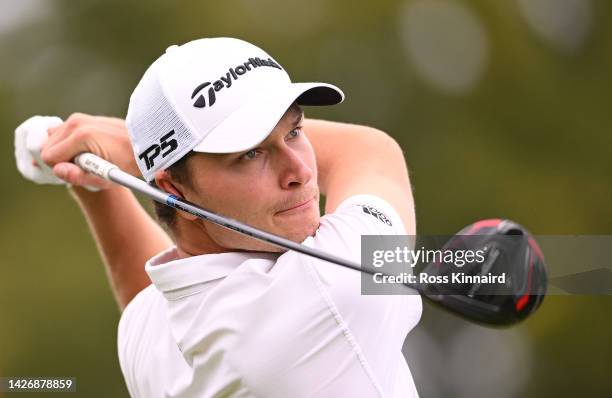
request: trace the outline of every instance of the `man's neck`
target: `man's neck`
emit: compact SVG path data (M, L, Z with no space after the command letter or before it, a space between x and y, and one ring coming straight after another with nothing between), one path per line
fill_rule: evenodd
M230 250L217 244L210 236L205 228L204 221L191 222L178 218L173 229L173 234L176 242L179 258L185 258L199 255L229 252Z

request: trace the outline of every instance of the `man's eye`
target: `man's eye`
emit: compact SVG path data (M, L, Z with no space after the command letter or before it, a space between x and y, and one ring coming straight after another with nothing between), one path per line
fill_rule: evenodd
M289 132L288 136L290 137L288 138L295 138L301 134L301 130L300 128L296 128Z
M255 150L250 150L242 155L242 158L247 160L251 160L256 158L258 154L259 153Z

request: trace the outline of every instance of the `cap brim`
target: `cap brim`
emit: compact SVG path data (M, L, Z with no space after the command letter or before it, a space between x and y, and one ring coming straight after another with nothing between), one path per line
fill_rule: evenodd
M286 86L268 90L264 94L256 96L235 111L215 128L198 144L192 150L197 152L212 153L231 153L243 151L254 147L264 141L272 131L293 102L307 106L321 106L338 104L344 100L344 94L340 89L333 85L325 83L292 83Z

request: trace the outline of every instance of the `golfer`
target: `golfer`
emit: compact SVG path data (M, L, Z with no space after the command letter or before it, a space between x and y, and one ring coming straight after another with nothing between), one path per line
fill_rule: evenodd
M157 203L155 213L170 235L151 219L128 190L84 173L70 161L80 152L93 152L168 192L210 210L299 243L360 263L361 235L415 234L415 218L411 188L402 150L390 136L370 127L305 119L302 106L338 104L345 96L336 86L322 83L292 83L282 65L261 49L249 43L231 38L205 38L170 48L149 67L132 94L125 124L119 119L76 114L50 130L40 155L56 176L73 185L70 190L85 214L104 260L122 312L118 333L118 355L129 393L134 397L411 397L418 394L401 350L406 335L419 321L422 309L420 295L369 296L360 294L361 273L293 252L281 252L275 247ZM325 215L319 215L320 194L326 195Z

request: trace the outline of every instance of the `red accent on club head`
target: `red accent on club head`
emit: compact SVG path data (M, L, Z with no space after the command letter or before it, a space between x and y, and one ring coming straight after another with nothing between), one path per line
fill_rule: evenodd
M531 290L533 263L534 258L533 253L530 253L528 281L526 292L517 301L515 305L517 312L519 312L528 304L529 300L529 294Z
M500 219L486 219L484 220L478 221L472 225L468 231L463 234L465 235L469 235L473 234L477 231L482 228L491 227L495 227L501 223L503 221Z
M528 295L522 295L516 303L516 310L520 312L526 305L527 304L529 299Z

